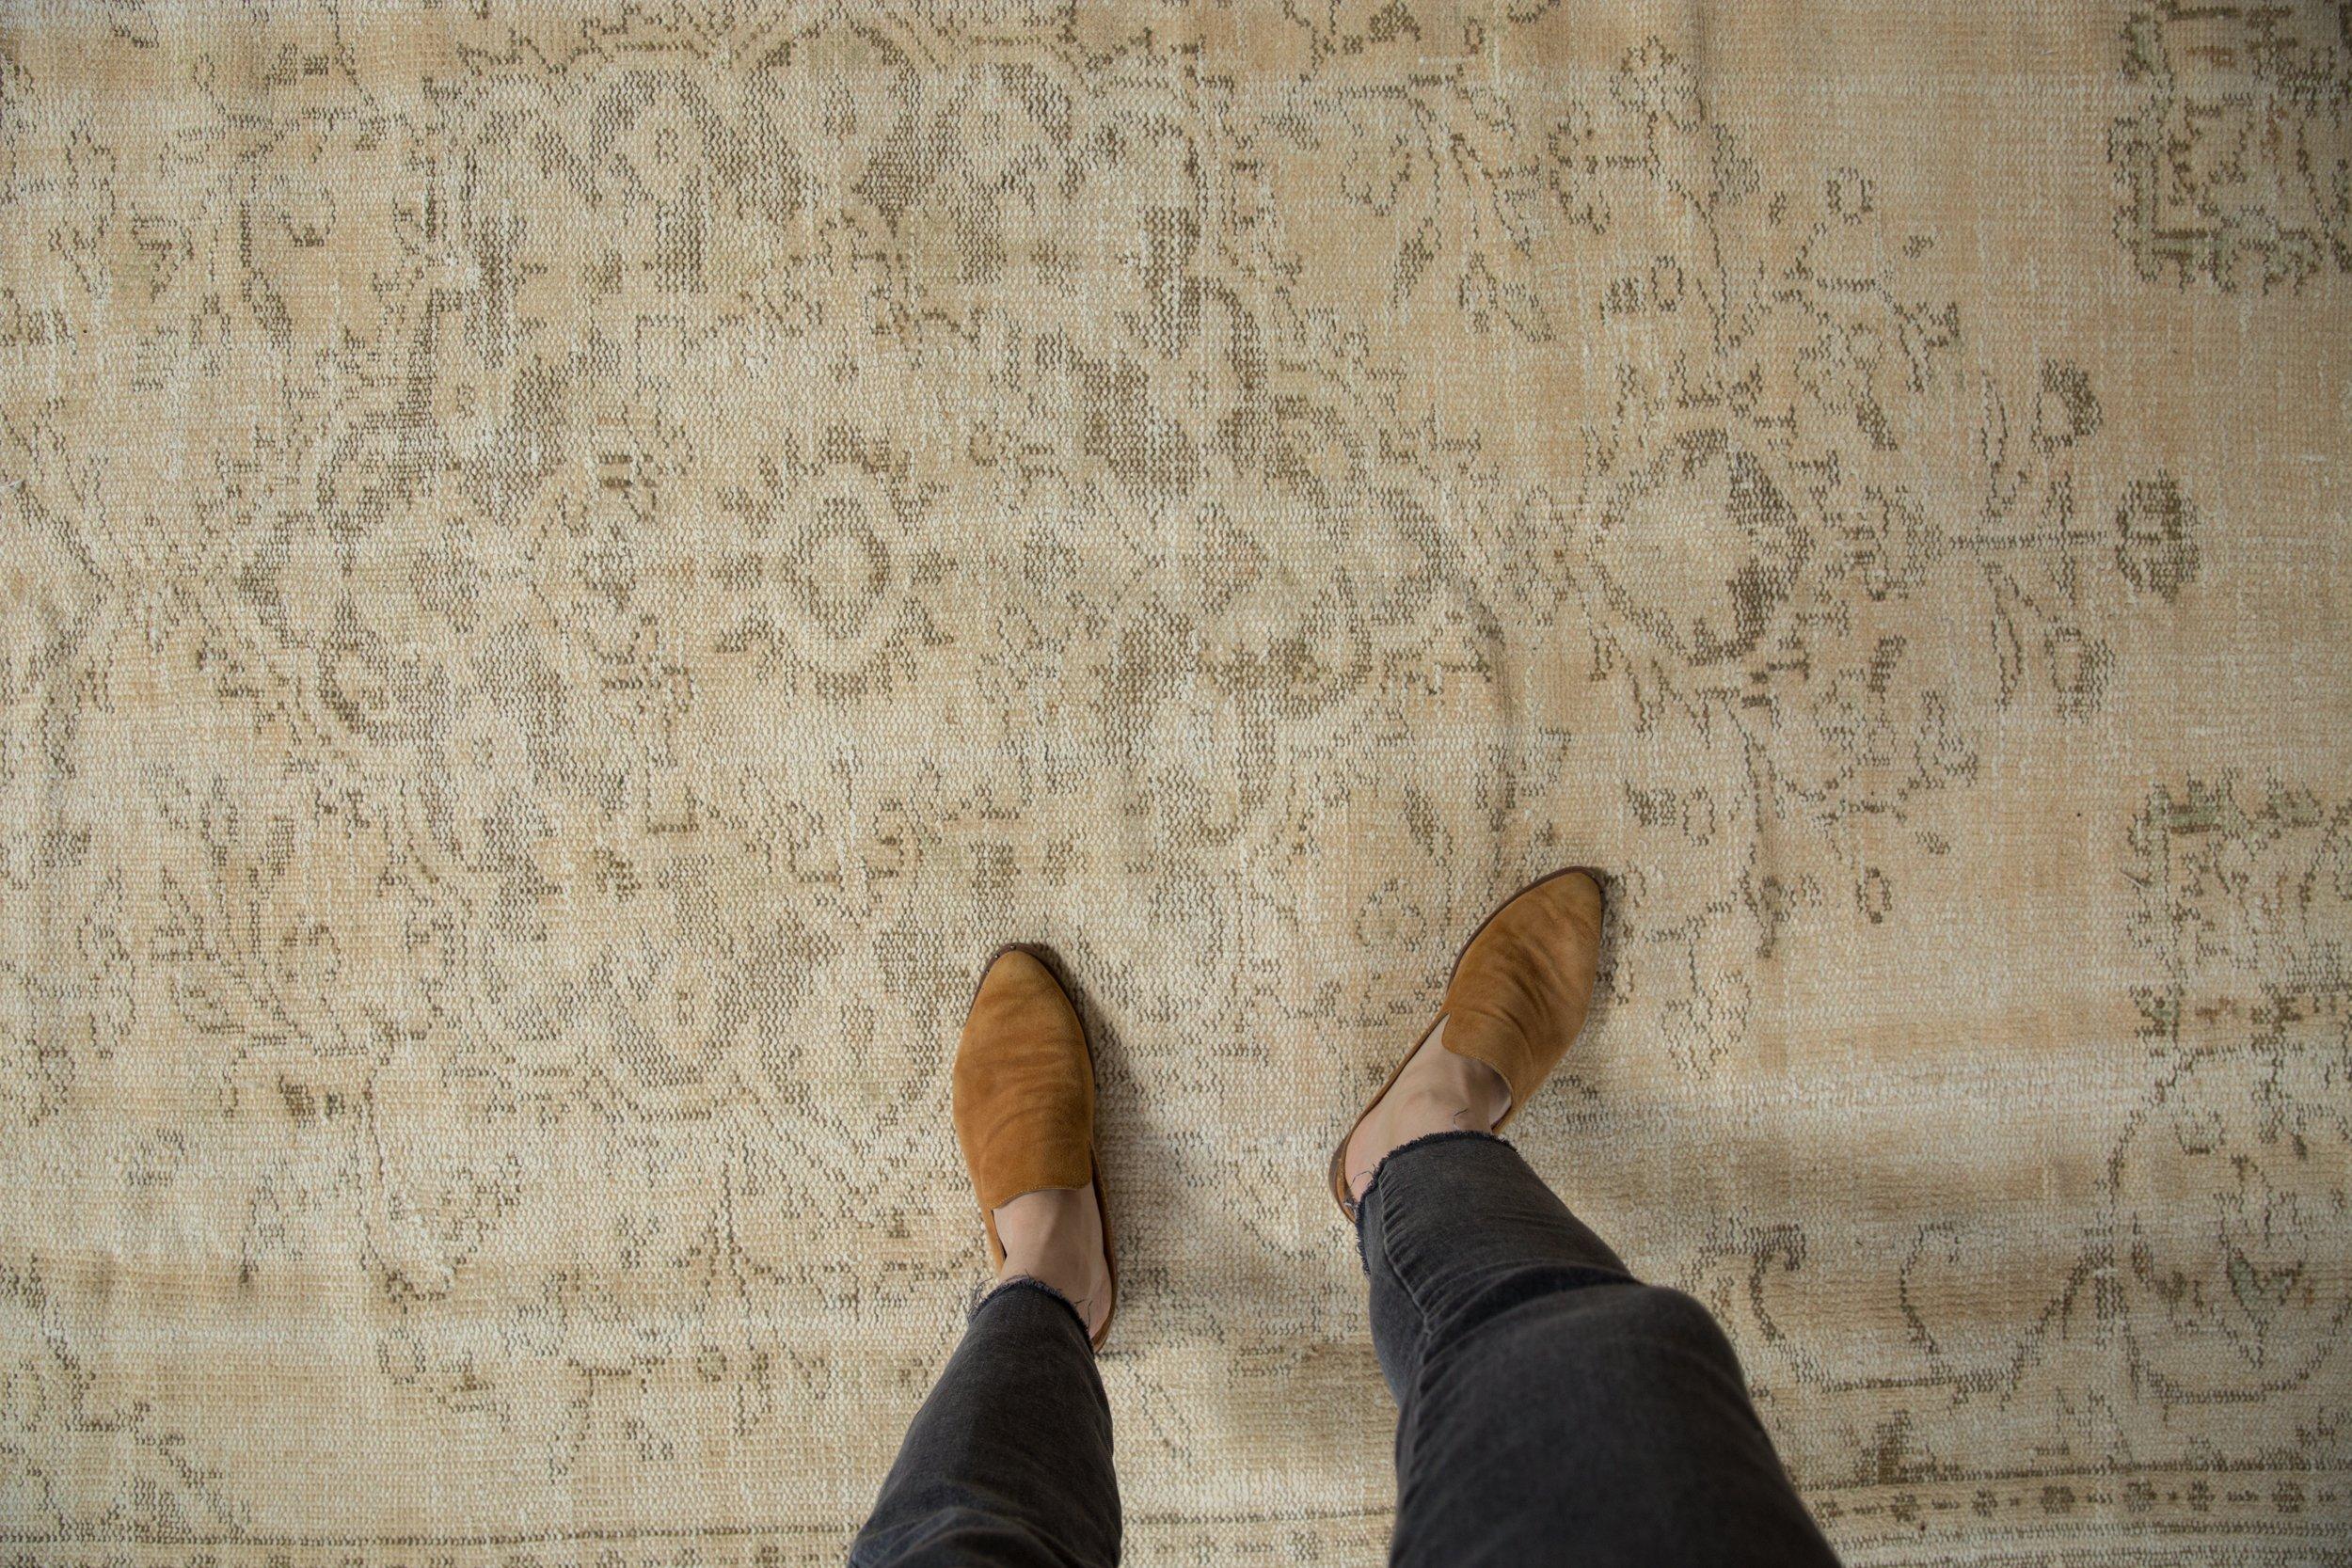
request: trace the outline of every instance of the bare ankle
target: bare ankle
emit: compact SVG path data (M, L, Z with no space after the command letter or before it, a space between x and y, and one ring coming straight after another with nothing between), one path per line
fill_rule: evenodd
M1452 1131L1490 1132L1509 1109L1509 1089L1502 1077L1484 1062L1454 1053L1443 1047L1445 1024L1442 1019L1359 1127L1346 1153L1350 1189L1360 1196L1380 1162L1393 1149L1422 1136Z
M1108 1306L1109 1273L1099 1207L1091 1188L1047 1189L1023 1194L997 1209L993 1216L1005 1256L997 1273L1000 1281L1025 1276L1047 1286L1073 1304L1090 1333L1099 1328Z

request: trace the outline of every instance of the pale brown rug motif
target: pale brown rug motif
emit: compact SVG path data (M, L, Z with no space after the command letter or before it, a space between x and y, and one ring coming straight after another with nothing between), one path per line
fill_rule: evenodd
M946 1055L980 958L1013 938L1059 950L1097 1037L1126 1296L1105 1360L1135 1563L1378 1562L1392 1504L1390 1432L1350 1239L1320 1184L1328 1144L1429 1014L1454 947L1501 894L1564 863L1613 875L1602 1001L1568 1068L1516 1127L1527 1155L1646 1277L1693 1291L1724 1318L1794 1476L1855 1564L2344 1562L2352 1523L2352 6L1453 3L509 6L9 5L0 21L0 1545L7 1562L181 1566L792 1564L838 1560L985 1268L946 1115Z

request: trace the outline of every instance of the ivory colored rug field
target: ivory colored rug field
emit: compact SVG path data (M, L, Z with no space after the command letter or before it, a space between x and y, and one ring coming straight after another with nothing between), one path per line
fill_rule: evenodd
M212 6L15 2L0 31L0 1562L222 1568L757 1565L837 1561L985 1267L946 1114L948 1053L982 955L1015 937L1058 947L1096 1035L1126 1296L1105 1365L1136 1564L1379 1561L1391 1511L1390 1432L1349 1237L1321 1186L1328 1144L1429 1015L1455 945L1503 892L1571 861L1614 873L1603 1000L1568 1069L1518 1124L1527 1155L1648 1277L1697 1292L1724 1319L1794 1475L1855 1564L2352 1562L2352 5L1247 0L1226 4Z

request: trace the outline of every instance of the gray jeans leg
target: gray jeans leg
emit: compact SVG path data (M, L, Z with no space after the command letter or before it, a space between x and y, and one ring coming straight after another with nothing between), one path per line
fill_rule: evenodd
M1121 1525L1112 1453L1110 1413L1085 1329L1072 1305L1043 1285L1022 1279L994 1290L975 1307L963 1339L911 1424L871 1516L851 1546L850 1568L1109 1568L1119 1558Z
M1640 1283L1499 1137L1448 1133L1406 1146L1383 1164L1360 1208L1360 1245L1370 1283L1375 1351L1401 1408L1397 1439L1398 1518L1390 1561L1402 1565L1791 1564L1836 1566L1835 1556L1792 1487L1749 1397L1735 1353L1709 1313L1688 1294Z

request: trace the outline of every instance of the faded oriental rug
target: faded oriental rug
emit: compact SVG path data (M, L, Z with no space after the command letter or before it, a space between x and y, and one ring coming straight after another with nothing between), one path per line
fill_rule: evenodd
M2352 1554L2352 24L2347 4L1505 3L226 6L11 2L0 18L0 1561L146 1568L796 1565L837 1560L984 1268L946 1114L946 1058L981 956L1016 936L1059 948L1096 1035L1126 1296L1106 1362L1136 1563L1377 1562L1391 1514L1390 1429L1349 1240L1320 1182L1328 1143L1431 1009L1454 948L1502 892L1568 861L1615 875L1602 1003L1568 1069L1518 1124L1528 1156L1648 1277L1697 1292L1724 1319L1794 1474L1855 1564L2346 1563Z

